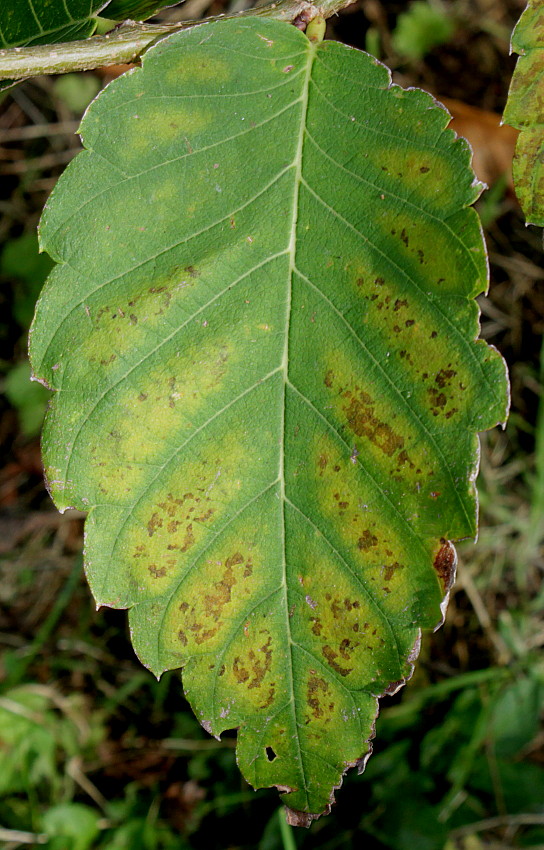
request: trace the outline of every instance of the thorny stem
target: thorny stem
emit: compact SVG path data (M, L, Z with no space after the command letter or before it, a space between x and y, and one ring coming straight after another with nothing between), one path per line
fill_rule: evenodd
M179 30L217 20L238 17L264 17L293 23L302 29L318 15L326 19L351 4L354 0L322 0L319 6L305 0L278 0L265 6L254 8L232 15L222 15L170 25L148 25L128 21L105 35L91 37L85 40L29 47L19 47L0 50L0 80L19 80L44 74L58 74L91 69L103 66L137 61L147 49L157 41Z

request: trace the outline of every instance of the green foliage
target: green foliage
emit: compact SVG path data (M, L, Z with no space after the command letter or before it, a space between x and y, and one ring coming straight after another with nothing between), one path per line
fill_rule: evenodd
M84 38L92 34L95 28L95 14L106 4L108 0L55 0L45 3L40 0L4 0L0 6L0 48L14 47L61 42Z
M40 383L31 380L31 372L29 362L25 360L10 368L4 380L4 392L9 402L18 411L22 435L26 437L36 436L40 431L43 422L46 406L50 394Z
M428 95L391 86L387 70L370 57L330 41L315 46L294 27L265 20L212 24L175 35L146 53L143 69L116 81L96 100L83 121L84 151L62 177L41 223L42 244L59 264L42 294L31 340L35 374L57 390L43 438L51 491L58 506L87 508L87 572L97 603L130 608L131 633L139 656L155 673L182 666L186 693L201 723L214 734L239 726L238 764L255 787L278 785L299 824L324 811L346 768L360 763L372 732L379 694L396 689L411 672L421 627L434 627L452 578L455 554L449 540L475 535L477 433L506 417L505 367L496 352L477 340L478 313L474 298L487 287L485 250L475 213L465 208L478 197L465 144L445 129L449 117Z
M55 95L61 99L71 111L77 114L83 113L89 103L98 93L101 86L100 81L97 77L92 75L72 74L67 74L58 78L54 83L55 91Z
M33 316L36 300L43 284L54 263L46 254L39 254L37 236L33 233L23 235L7 242L0 256L0 275L13 281L13 300L11 316L20 327L21 331L26 333ZM3 391L11 405L17 409L22 432L25 437L37 436L41 428L49 394L45 388L38 383L30 381L31 374L28 360L12 365L5 364L6 373L3 383Z
M179 0L175 2L157 2L157 0L111 0L104 11L109 18L120 21L128 19L142 21L152 16L160 10L176 4Z
M420 60L434 48L448 42L455 31L455 23L441 5L423 0L415 0L406 12L399 15L396 27L393 34L393 45L400 56L415 60Z
M66 787L66 779L58 769L58 758L66 760L81 752L81 746L90 743L84 740L76 721L79 696L74 697L71 701L58 698L66 714L56 712L55 693L49 689L25 685L5 691L0 700L0 797L34 788L41 788L51 800Z
M19 237L7 241L0 256L0 274L14 281L13 292L14 300L12 314L22 330L27 331L30 325L34 312L36 301L45 280L53 265L51 259L45 254L39 253L37 236L33 233L26 233Z
M16 48L41 44L50 44L86 38L94 32L96 27L96 14L108 0L52 0L46 4L41 0L3 0L0 4L0 48ZM0 80L0 91L13 83L8 80Z
M98 822L100 817L97 812L85 805L78 803L64 803L50 808L43 816L43 829L49 838L48 847L52 850L75 850L90 850L99 832Z
M513 168L516 192L528 223L544 226L544 0L530 0L515 29L512 38L512 51L520 54L513 77L504 114L504 121L521 130L516 149Z

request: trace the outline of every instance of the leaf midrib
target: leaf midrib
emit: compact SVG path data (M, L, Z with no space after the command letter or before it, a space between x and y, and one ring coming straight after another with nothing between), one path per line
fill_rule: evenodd
M300 123L296 154L294 161L295 167L293 201L290 236L288 250L289 257L288 286L285 319L285 338L282 362L283 380L283 391L279 477L280 485L282 549L282 581L289 661L288 668L289 686L291 693L291 703L297 752L303 787L296 790L303 791L307 808L309 808L309 796L298 730L299 726L294 686L293 651L294 644L289 621L289 593L287 581L286 544L286 524L285 459L285 447L286 405L287 389L290 384L289 375L289 343L293 277L296 272L297 229L300 191L302 184L302 158L307 119L311 75L316 54L316 46L308 40L307 68L302 89Z

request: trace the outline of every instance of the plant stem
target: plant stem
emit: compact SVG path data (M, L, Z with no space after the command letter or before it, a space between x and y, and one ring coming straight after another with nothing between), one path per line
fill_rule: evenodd
M128 63L138 60L145 51L158 40L182 29L197 26L211 21L240 17L264 17L292 23L303 28L316 16L331 17L354 0L323 0L319 6L305 0L278 0L265 6L250 9L235 15L221 15L205 19L168 25L151 25L131 22L121 25L105 35L92 37L85 40L29 47L19 47L0 50L0 80L19 80L43 74L57 74L91 69L107 65Z
M284 850L296 850L296 846L291 826L287 822L285 814L285 810L282 808L278 810L278 816L280 827L280 831Z

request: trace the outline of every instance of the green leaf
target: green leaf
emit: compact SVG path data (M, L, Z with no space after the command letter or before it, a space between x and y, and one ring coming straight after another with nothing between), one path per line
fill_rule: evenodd
M476 297L487 285L485 248L476 213L464 208L478 196L467 144L446 129L448 115L427 93L391 86L388 70L370 56L332 41L314 45L297 28L268 20L231 20L183 31L148 50L142 67L104 89L88 111L81 127L85 147L58 183L41 222L41 242L58 263L41 297L31 339L33 371L56 392L43 437L50 489L59 508L87 508L87 574L98 604L129 608L135 651L154 673L182 666L185 691L201 724L215 735L238 726L238 764L252 786L280 786L295 823L326 810L346 768L365 763L380 694L395 690L412 671L421 627L435 627L455 567L451 540L475 535L478 432L505 418L508 401L504 365L496 351L480 341Z
M416 0L410 4L407 11L399 15L392 39L394 48L401 56L416 60L420 60L434 48L448 42L456 28L455 22L441 7L437 7L424 0Z
M54 93L72 112L82 114L90 102L97 94L102 86L97 76L91 75L74 73L61 75L54 82Z
M64 850L68 845L66 839L70 840L69 847L73 850L89 850L100 832L99 822L100 814L84 804L68 802L59 804L49 809L43 816L43 828L50 839L49 846L54 850Z
M42 0L2 0L0 7L0 48L19 47L28 45L45 44L67 41L85 38L93 33L96 23L95 14L106 4L108 0L50 0L46 3Z
M40 0L0 0L0 49L20 47L42 44L51 44L87 38L94 32L96 25L96 14L105 4L107 0ZM0 84L0 90L13 85L13 81L3 80Z
M36 234L25 233L19 237L7 241L3 251L0 255L0 274L13 279L13 297L12 316L26 332L31 323L37 298L53 264L48 256L39 253L38 240Z
M511 51L520 54L513 77L504 114L504 121L521 131L517 144L513 167L513 173L516 192L528 224L544 226L544 0L530 0L513 33Z
M160 10L176 5L179 0L175 2L157 2L157 0L111 0L104 11L108 18L120 21L129 19L132 20L143 21L153 16Z
M4 383L4 391L8 401L18 410L21 432L26 437L33 437L40 433L46 407L50 394L43 386L30 380L30 365L26 360L13 366L7 374Z
M51 707L46 697L33 691L27 687L19 687L3 693L0 702L0 795L22 792L30 787L55 787L58 783L56 765L56 741L53 729L53 717L49 711Z

